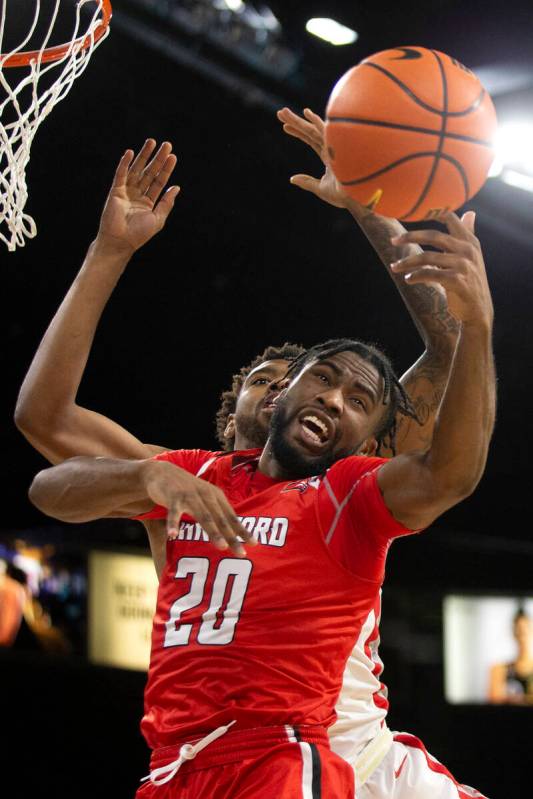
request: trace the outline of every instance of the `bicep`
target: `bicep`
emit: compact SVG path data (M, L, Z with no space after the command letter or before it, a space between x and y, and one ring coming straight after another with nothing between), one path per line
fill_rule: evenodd
M453 348L447 343L440 348L435 347L424 353L407 371L402 377L400 382L408 395L416 415L416 419L401 414L397 416L396 454L425 450L430 446L438 410L446 387L453 359Z
M30 431L26 436L32 445L51 463L58 464L69 458L77 456L102 456L127 459L144 459L164 451L164 447L145 444L119 424L99 413L76 405L66 413L61 415L56 424L49 424L46 432Z
M427 466L426 459L427 454L423 452L417 452L396 456L383 465L377 476L378 483L385 505L397 522L411 530L419 530L427 527L442 513L454 504L444 492L435 485L431 471Z

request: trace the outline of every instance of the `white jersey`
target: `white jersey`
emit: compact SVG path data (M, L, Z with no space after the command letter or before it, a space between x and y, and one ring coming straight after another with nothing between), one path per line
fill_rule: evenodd
M342 688L335 707L337 720L329 729L331 749L350 762L354 762L357 756L369 742L373 740L384 724L388 710L387 688L380 679L383 669L383 663L379 656L379 625L381 614L381 591L375 604L362 627L360 634L345 667Z
M458 783L448 769L429 753L419 739L407 733L391 733L387 730L385 722L389 706L386 687L380 678L383 671L383 663L379 656L379 625L381 613L381 592L375 605L364 623L354 648L346 664L342 688L336 705L337 721L329 728L330 744L333 751L351 764L355 771L356 796L360 799L436 799L487 799L484 795L469 786Z

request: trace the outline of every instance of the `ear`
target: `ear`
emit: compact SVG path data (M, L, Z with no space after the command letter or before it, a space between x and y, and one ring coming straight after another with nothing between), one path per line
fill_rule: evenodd
M235 438L235 414L231 412L228 416L227 424L224 433L224 439L231 440Z
M364 441L356 454L366 456L374 456L376 453L378 447L378 443L376 439L372 436Z

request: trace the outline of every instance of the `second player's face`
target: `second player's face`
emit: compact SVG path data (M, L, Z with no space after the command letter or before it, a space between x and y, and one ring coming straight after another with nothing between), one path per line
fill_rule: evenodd
M278 401L272 425L272 450L283 469L295 477L320 473L337 460L352 454L373 454L376 446L374 434L381 424L384 412L382 379L374 366L354 353L349 351L339 353L326 359L312 362L296 377Z
M264 362L257 367L247 376L240 393L237 402L234 420L235 428L235 449L256 448L262 448L266 442L269 432L271 419L274 408L274 402L280 391L277 383L283 379L287 371L289 364L288 360L278 359Z

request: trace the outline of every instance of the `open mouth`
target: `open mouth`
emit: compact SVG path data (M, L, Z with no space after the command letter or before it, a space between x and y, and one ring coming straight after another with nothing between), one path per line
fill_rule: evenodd
M308 413L299 418L302 435L305 441L314 447L321 448L327 444L331 437L333 432L330 425L324 420L319 418L317 415Z

